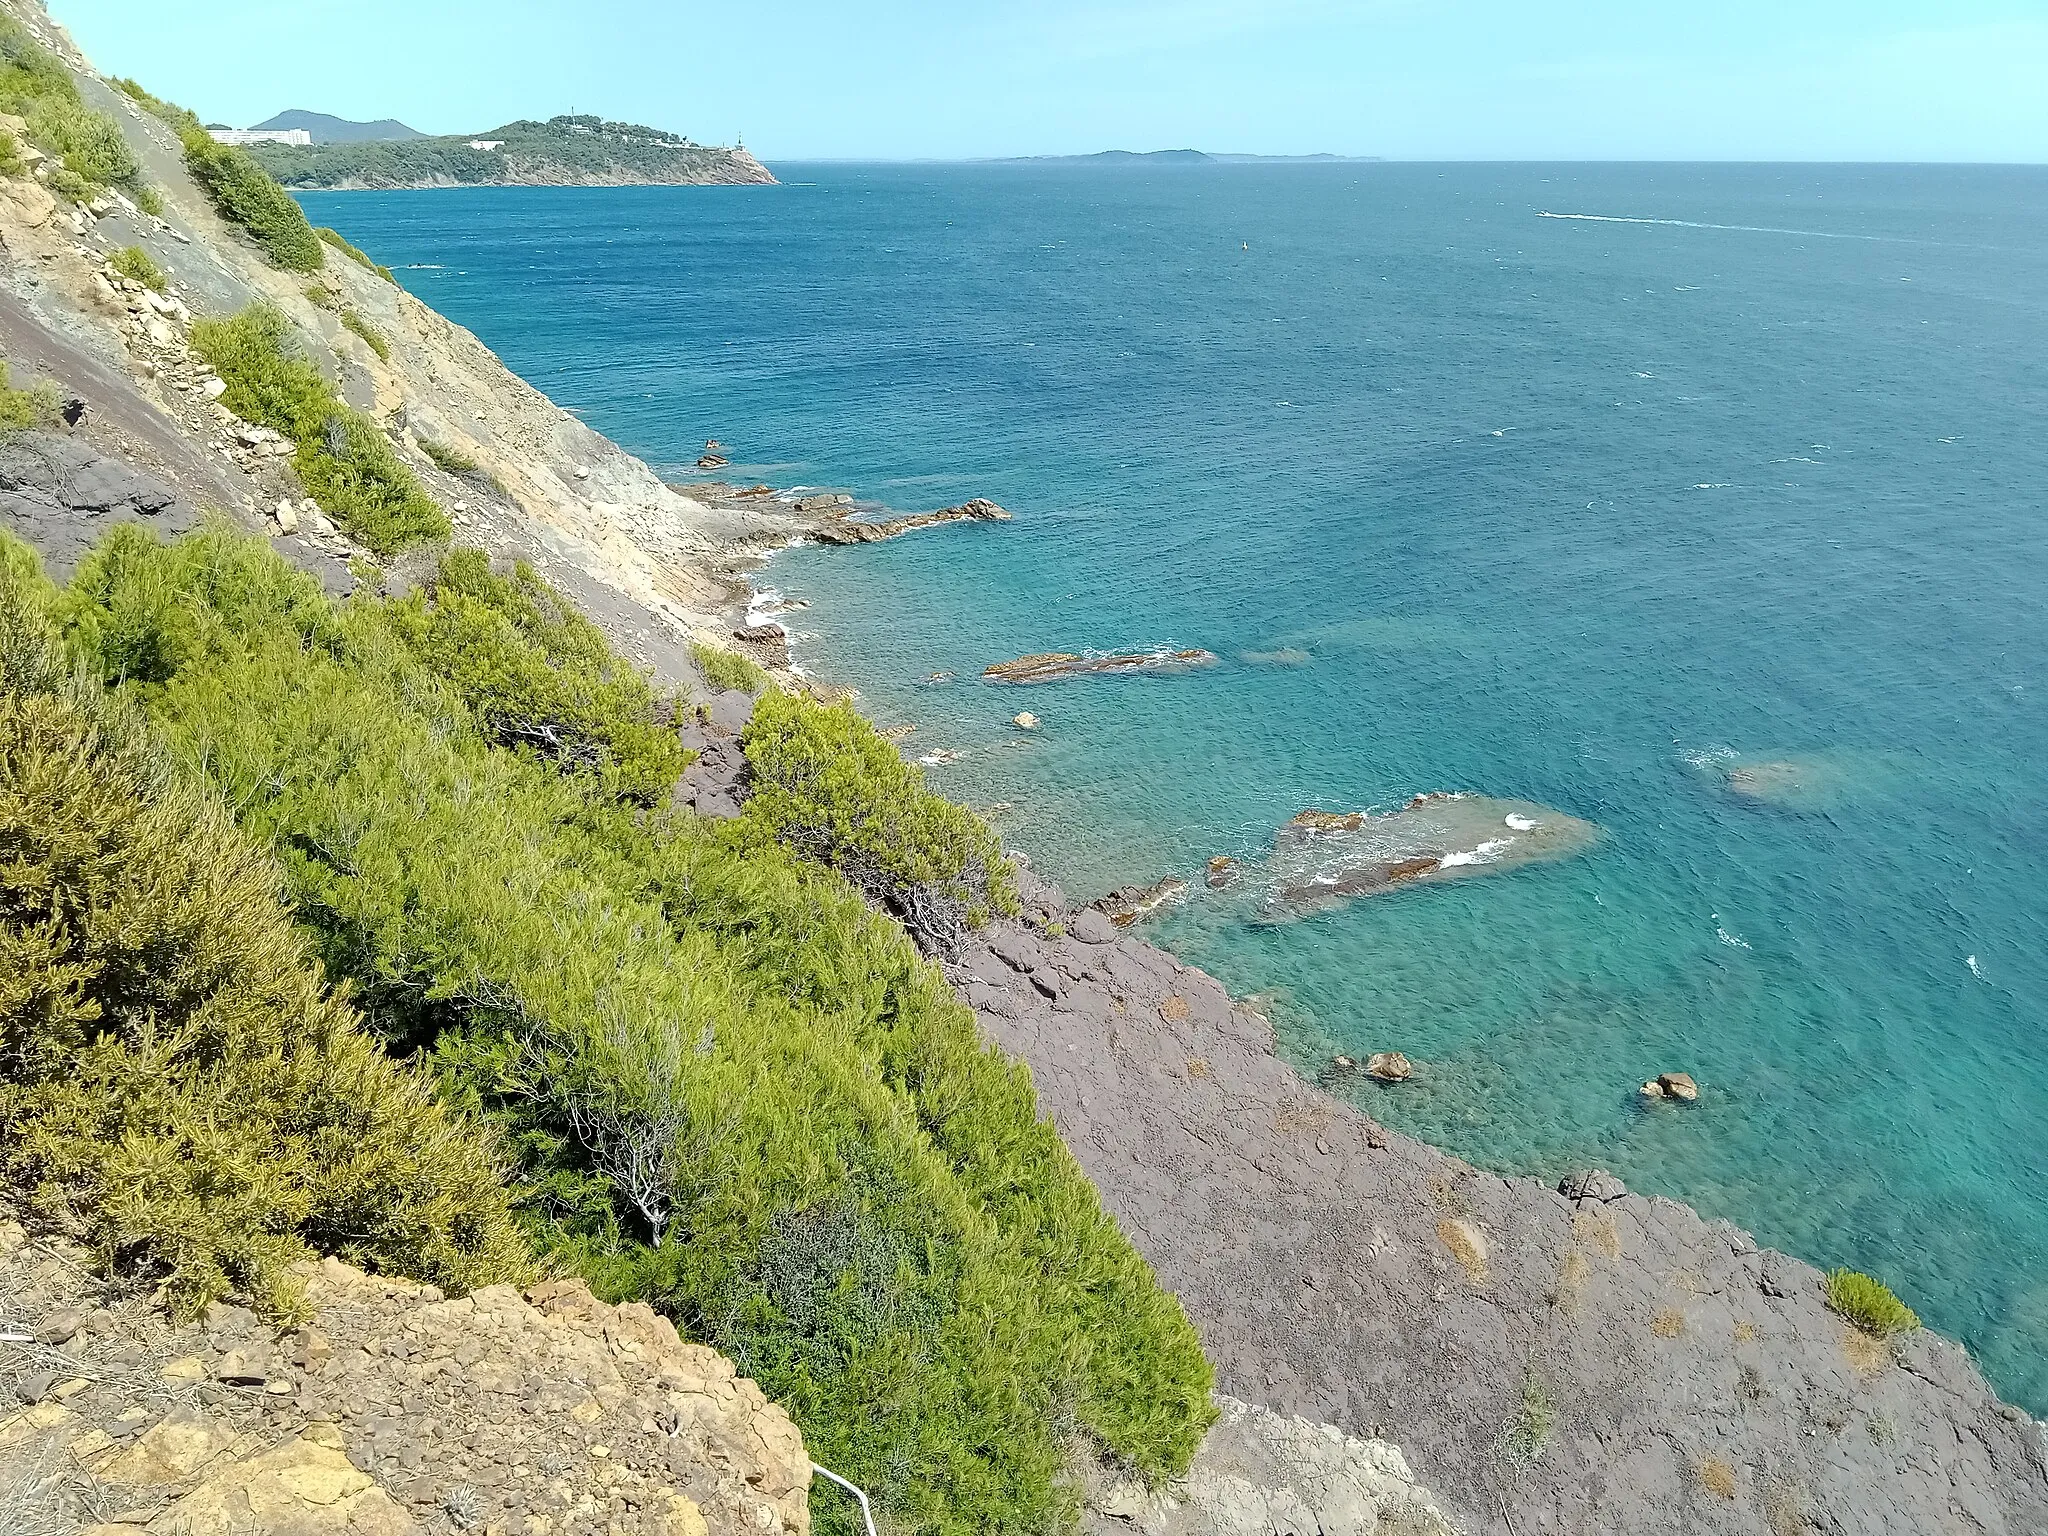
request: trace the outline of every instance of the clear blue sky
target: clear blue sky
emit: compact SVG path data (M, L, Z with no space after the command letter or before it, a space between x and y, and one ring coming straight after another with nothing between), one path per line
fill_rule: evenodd
M573 109L651 123L722 143L740 133L763 158L947 158L1175 147L1278 153L1325 151L1407 158L1631 158L2048 160L2048 0L1134 0L756 0L748 5L642 0L49 0L103 70L133 75L212 120L243 126L295 105L360 119L395 115L426 131L469 131Z

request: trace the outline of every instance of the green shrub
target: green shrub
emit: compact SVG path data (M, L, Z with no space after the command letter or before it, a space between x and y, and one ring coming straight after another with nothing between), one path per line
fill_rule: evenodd
M221 402L242 419L273 428L299 444L294 464L308 492L325 513L367 547L385 556L408 544L448 537L452 525L372 421L340 401L320 370L298 350L289 320L273 306L256 304L229 319L201 321L192 327L191 346L228 385Z
M33 583L12 556L0 570L0 879L0 1179L44 1221L90 1238L111 1271L166 1282L175 1310L190 1316L218 1297L246 1296L271 1315L291 1316L298 1300L288 1266L316 1251L461 1290L530 1272L489 1136L443 1109L430 1080L391 1061L328 993L280 903L277 872L238 833L215 799L184 784L133 713L76 675L41 628Z
M750 659L735 652L701 642L692 642L690 649L698 671L708 687L719 691L740 690L757 695L769 685L769 677L765 670Z
M50 381L39 381L25 390L11 386L8 365L0 359L0 433L56 425L61 418L61 394Z
M29 174L28 166L22 157L20 140L10 131L0 130L0 177L19 178Z
M900 931L835 874L792 856L762 824L649 813L619 800L606 780L494 744L506 699L589 705L630 675L531 573L492 576L477 555L457 553L427 590L407 600L332 602L258 542L207 531L166 547L122 529L84 563L58 608L77 655L147 705L182 767L206 775L255 841L277 850L299 918L384 1038L437 1061L451 1094L488 1112L520 1159L527 1217L553 1264L577 1266L605 1296L652 1299L688 1333L729 1352L795 1415L815 1456L870 1488L902 1531L1032 1533L1062 1526L1074 1512L1060 1469L1076 1430L1153 1480L1184 1468L1208 1420L1211 1378L1188 1320L1123 1236L1037 1106L1027 1071L981 1043L973 1016ZM821 1532L848 1531L843 1511L820 1509Z
M243 228L274 263L287 271L309 272L322 269L325 251L298 204L241 148L215 142L202 127L185 128L181 135L187 169L224 219Z
M1841 1267L1829 1273L1827 1284L1827 1304L1852 1325L1876 1337L1886 1338L1920 1328L1920 1321L1916 1314L1885 1285L1872 1277Z
M392 629L422 663L456 687L488 736L501 746L528 749L562 769L594 771L611 791L648 805L667 799L687 762L671 725L674 703L660 699L644 674L614 653L600 630L577 612L522 560L507 574L496 574L481 550L459 548L443 559L432 585L389 607Z
M957 954L963 931L1016 908L1013 872L994 833L971 812L929 791L921 774L848 703L827 706L774 691L762 695L743 738L755 781L745 814L785 845L836 870L896 916L929 953Z
M0 110L23 117L32 140L61 159L71 181L57 189L69 195L86 195L111 186L140 188L140 166L114 119L85 105L67 68L12 18L0 16Z
M479 467L474 459L454 448L429 439L421 438L416 440L421 450L429 460L445 472L457 475L470 475L476 473Z
M110 264L121 276L161 293L167 291L168 281L166 275L144 248L139 245L129 245L118 250L110 259Z
M355 310L351 308L343 310L340 320L343 326L363 340L380 360L389 363L391 355L389 344L377 330Z
M203 130L204 125L197 115L186 109L157 97L131 78L115 78L111 83L151 114L181 134L190 130Z
M331 227L322 226L314 229L315 235L322 241L339 251L357 264L396 284L395 276L389 268L376 263L364 252Z
M132 196L137 207L142 213L157 218L162 218L166 211L166 206L160 193L155 187L147 185L133 187Z

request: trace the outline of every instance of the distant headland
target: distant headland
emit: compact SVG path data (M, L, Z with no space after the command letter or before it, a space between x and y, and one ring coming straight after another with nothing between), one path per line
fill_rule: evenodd
M394 119L363 123L295 109L235 136L281 184L294 189L374 190L491 185L593 186L644 185L771 184L776 179L742 144L729 147L699 144L682 135L642 125L612 122L593 115L561 115L545 121L521 120L474 135L425 135Z

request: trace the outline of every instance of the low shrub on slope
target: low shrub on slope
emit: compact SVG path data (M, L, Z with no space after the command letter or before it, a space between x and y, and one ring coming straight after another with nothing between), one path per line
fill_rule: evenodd
M87 106L62 61L36 41L25 28L8 16L0 16L0 111L24 118L30 138L61 161L61 168L50 176L51 189L65 196L88 197L110 187L120 187L135 195L147 193L139 164L114 119Z
M192 326L191 346L228 384L220 403L243 419L279 431L298 445L293 463L307 490L324 512L366 546L385 556L410 543L447 538L452 525L374 422L339 399L332 385L296 345L290 320L273 306L257 303L231 318L199 321Z
M289 271L312 272L324 266L324 248L296 201L243 149L215 142L197 116L189 110L157 97L131 78L113 81L121 91L176 132L183 150L186 169L223 218L242 228L277 266Z
M350 979L366 1016L393 1048L430 1055L452 1092L493 1119L517 1154L533 1238L615 1298L643 1296L740 1361L799 1420L815 1458L869 1487L903 1530L968 1532L1056 1528L1073 1510L1060 1471L1077 1434L1153 1478L1184 1467L1207 1420L1210 1374L1188 1321L1120 1233L1036 1106L1027 1073L980 1043L972 1016L902 934L837 874L786 847L790 808L775 798L720 828L659 808L679 761L653 744L662 704L528 573L494 576L476 555L451 556L430 588L406 602L332 602L258 543L207 532L166 547L124 529L85 564L60 606L75 653L145 706L186 771L203 775L285 867L291 900L331 972ZM811 781L819 804L888 870L957 870L960 836L916 777L864 747ZM762 730L835 754L857 739L856 718L771 696ZM554 721L552 737L507 726Z
M490 1138L443 1108L428 1077L397 1065L328 991L282 904L277 870L248 844L213 797L181 780L131 708L73 672L39 613L52 599L21 545L0 539L0 778L0 1177L39 1214L95 1244L113 1268L167 1281L175 1308L189 1314L222 1295L247 1295L274 1315L290 1315L296 1299L287 1266L315 1250L458 1289L523 1276L529 1265Z

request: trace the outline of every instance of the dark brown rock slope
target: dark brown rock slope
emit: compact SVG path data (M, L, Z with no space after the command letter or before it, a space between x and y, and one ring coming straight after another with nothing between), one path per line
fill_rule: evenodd
M991 1038L1032 1067L1042 1102L1122 1223L1190 1311L1218 1368L1219 1389L1254 1403L1399 1444L1419 1480L1469 1533L1575 1536L1998 1533L2048 1532L2043 1427L1995 1398L1959 1345L1922 1332L1887 1347L1850 1328L1826 1307L1819 1273L1675 1202L1629 1194L1607 1179L1572 1201L1535 1182L1487 1174L1381 1127L1355 1106L1309 1085L1273 1053L1270 1027L1209 977L1034 884L1035 911L980 935L952 974Z

